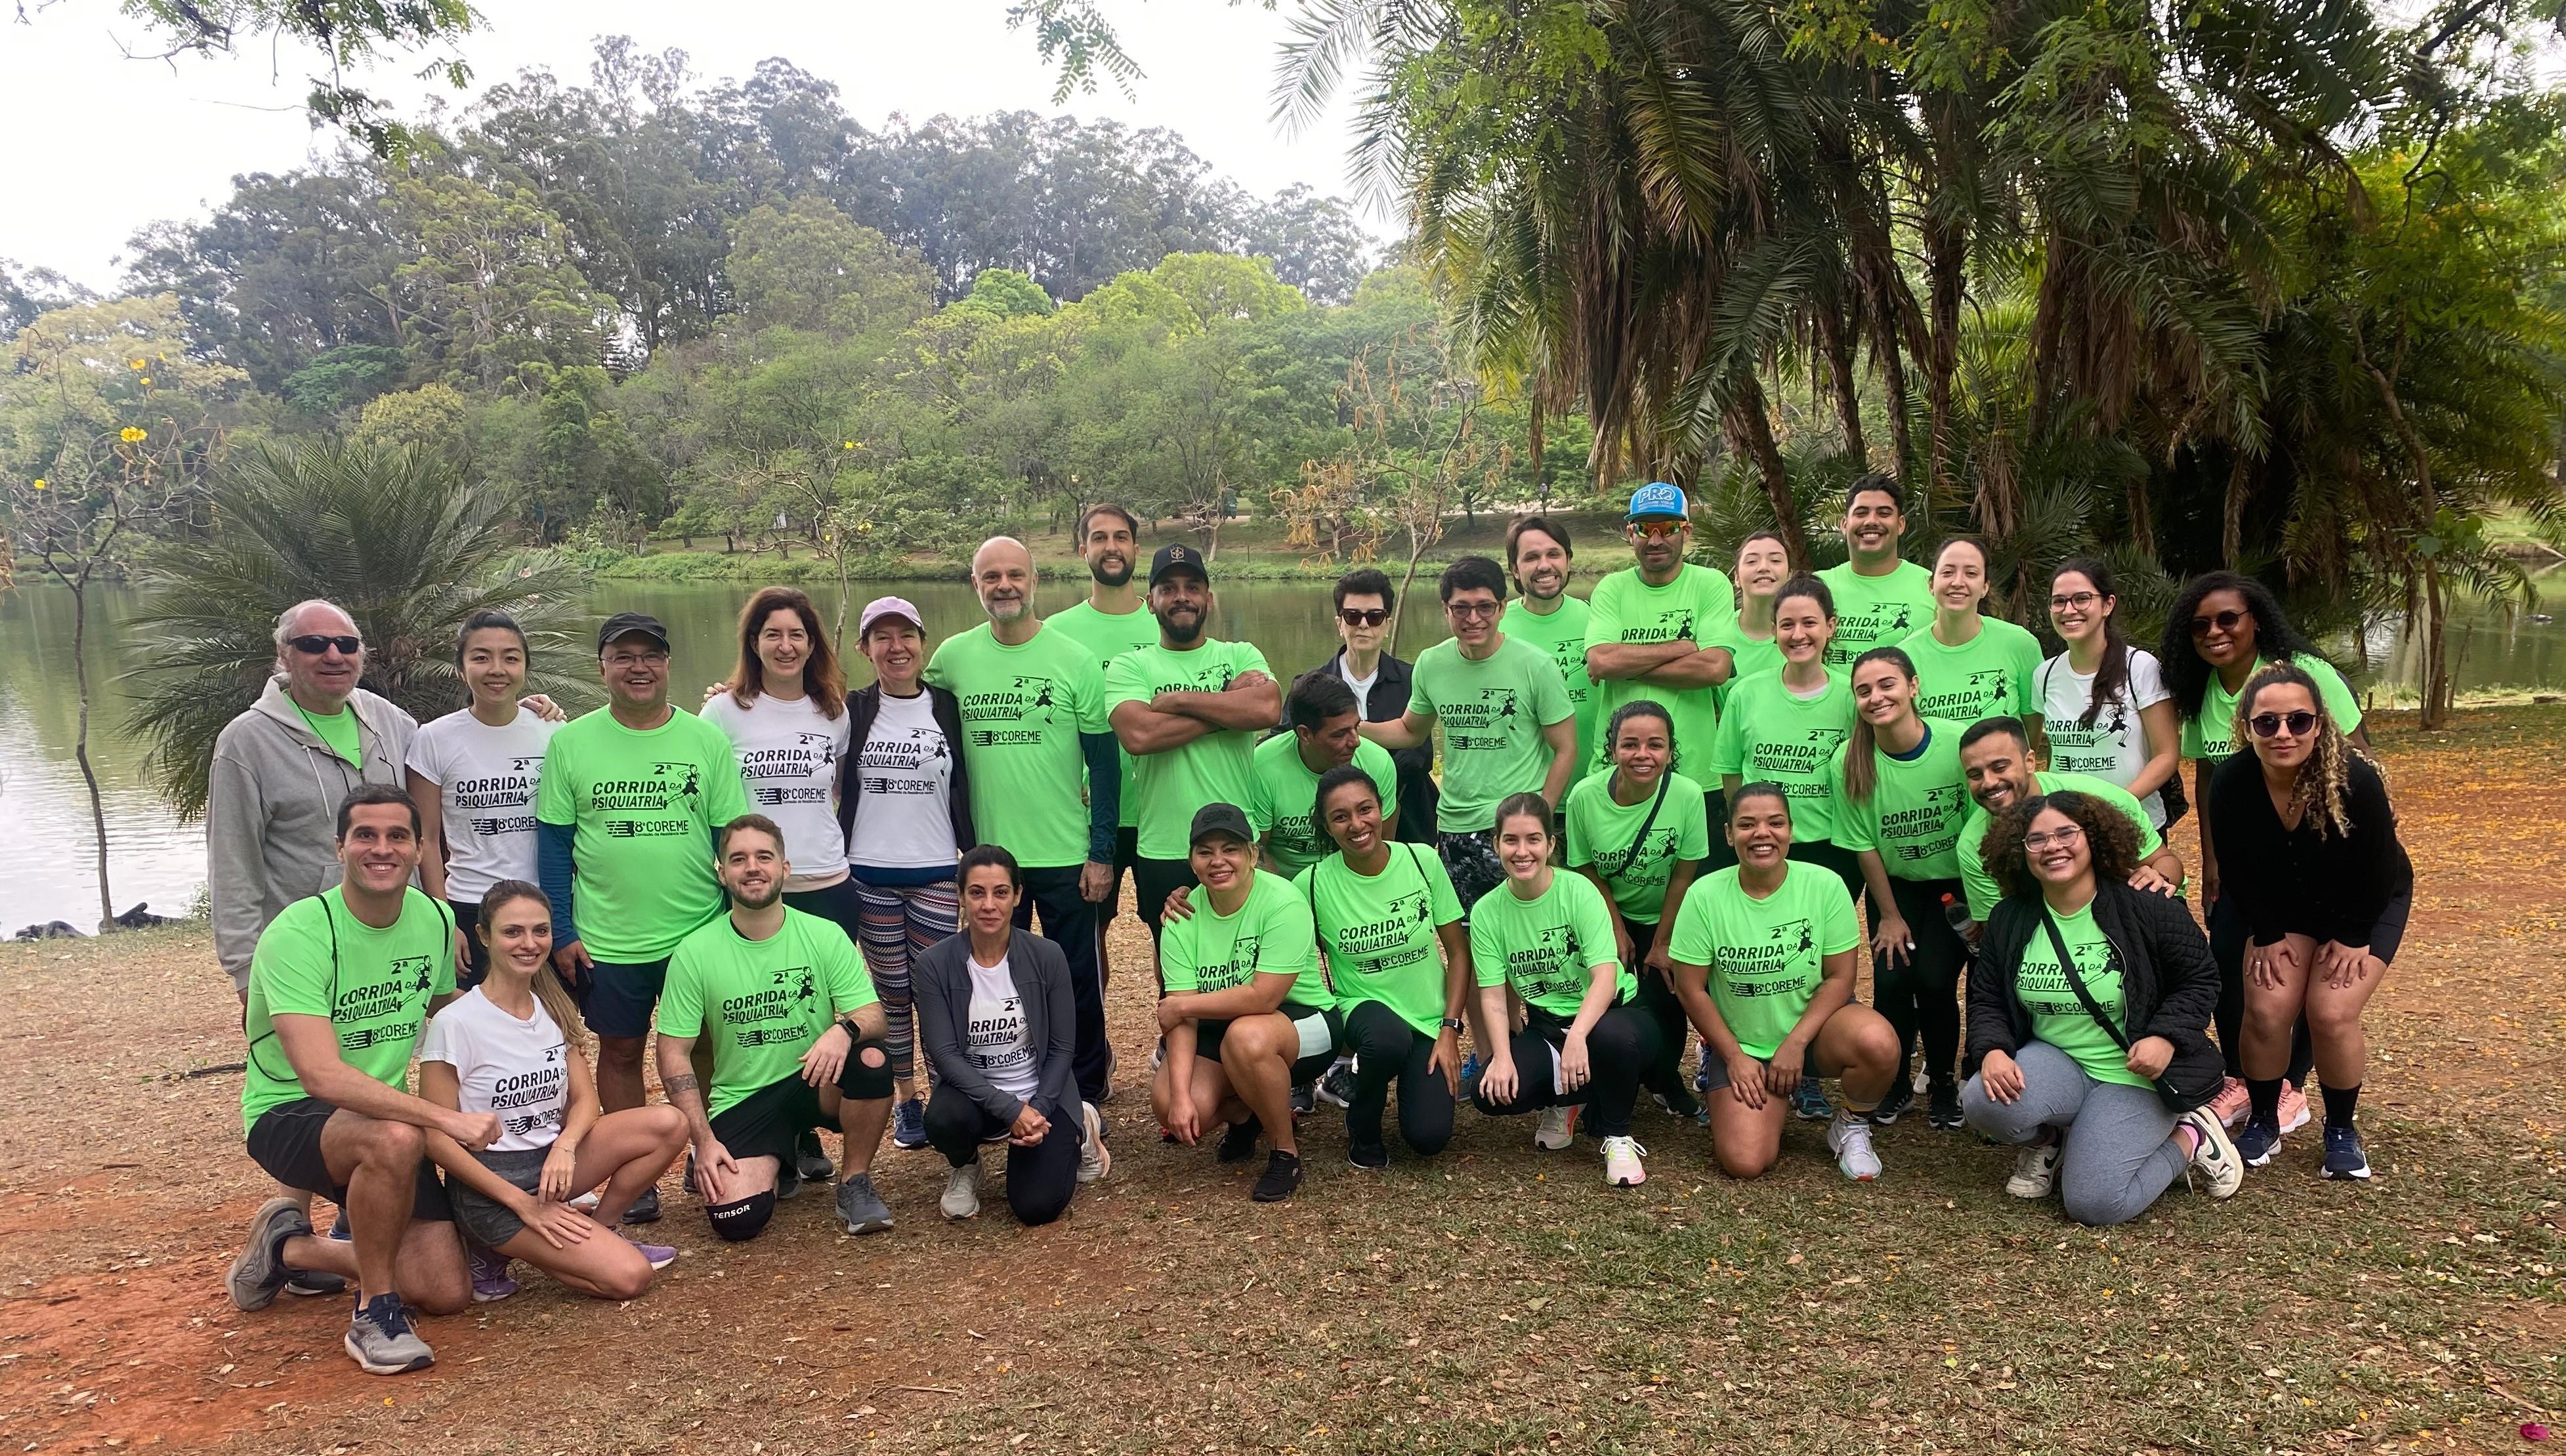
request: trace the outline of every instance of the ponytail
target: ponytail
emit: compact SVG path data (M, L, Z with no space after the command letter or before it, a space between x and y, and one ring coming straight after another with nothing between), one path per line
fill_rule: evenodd
M1852 728L1845 747L1844 788L1847 798L1854 803L1869 803L1878 784L1876 736L1869 720L1857 710ZM1866 664L1876 661L1891 661L1912 684L1918 677L1911 656L1896 646L1877 646L1866 651L1853 663L1852 674L1858 674ZM1911 701L1909 712L1915 712Z

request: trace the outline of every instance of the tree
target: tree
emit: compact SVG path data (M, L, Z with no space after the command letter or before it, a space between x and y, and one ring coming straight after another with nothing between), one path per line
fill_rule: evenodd
M725 271L749 328L776 326L854 338L903 328L930 312L934 279L919 258L893 245L881 232L855 224L821 195L803 194L781 211L771 205L757 207L738 222Z
M394 282L412 299L405 326L454 378L468 380L487 390L535 384L526 364L595 364L601 357L600 324L604 310L571 259L566 229L529 188L502 180L493 186L453 172L437 172L400 182L393 195L417 233L419 254L393 271Z

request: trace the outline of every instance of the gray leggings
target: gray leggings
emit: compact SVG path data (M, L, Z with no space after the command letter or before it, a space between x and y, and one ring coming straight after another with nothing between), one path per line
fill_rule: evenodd
M2065 1141L2057 1176L2064 1210L2076 1222L2091 1226L2118 1225L2143 1213L2189 1162L2173 1135L2178 1120L2155 1090L2095 1081L2066 1052L2034 1040L2012 1054L2025 1083L2021 1095L2009 1105L1987 1096L1980 1076L1971 1076L1961 1090L1965 1125L1999 1142L2018 1145L2033 1142L2043 1128L2055 1129Z

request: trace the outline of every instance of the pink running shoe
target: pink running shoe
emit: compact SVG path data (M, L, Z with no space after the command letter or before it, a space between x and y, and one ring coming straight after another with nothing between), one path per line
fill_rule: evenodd
M2284 1134L2297 1130L2307 1125L2311 1119L2310 1107L2303 1089L2284 1081L2277 1106L2277 1114L2280 1131Z
M2250 1111L2250 1093L2242 1079L2230 1077L2225 1079L2220 1091L2203 1108L2216 1118L2222 1127L2233 1128Z

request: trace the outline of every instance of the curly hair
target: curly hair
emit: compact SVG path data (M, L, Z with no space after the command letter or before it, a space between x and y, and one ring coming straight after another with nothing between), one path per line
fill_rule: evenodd
M2045 810L2054 809L2078 825L2088 844L2097 884L2126 883L2141 863L2140 835L2135 824L2110 804L2076 790L2062 790L2046 795L2034 795L1998 813L1981 844L1981 858L2006 898L2042 893L2042 883L2027 862L2023 840L2032 822Z
M2181 717L2198 717L2212 669L2194 646L2190 626L2204 598L2219 591L2235 591L2244 601L2254 623L2255 653L2266 661L2279 661L2301 655L2322 656L2293 625L2275 594L2260 581L2233 572L2217 571L2198 577L2185 586L2170 609L2158 653L2163 676Z
M1668 741L1667 772L1675 772L1680 760L1681 748L1676 742L1670 713L1667 707L1655 699L1641 698L1621 704L1610 717L1604 735L1604 749L1608 761L1612 760L1614 747L1624 726L1634 718L1655 718L1665 725Z
M2296 775L2293 798L2304 822L2313 819L2320 839L2330 832L2340 839L2351 831L2344 802L2352 758L2364 756L2345 737L2313 676L2293 664L2281 661L2257 671L2245 685L2238 698L2235 719L2229 730L2237 748L2251 751L2255 742L2246 728L2259 693L2275 686L2295 685L2308 692L2317 721L2311 753Z

